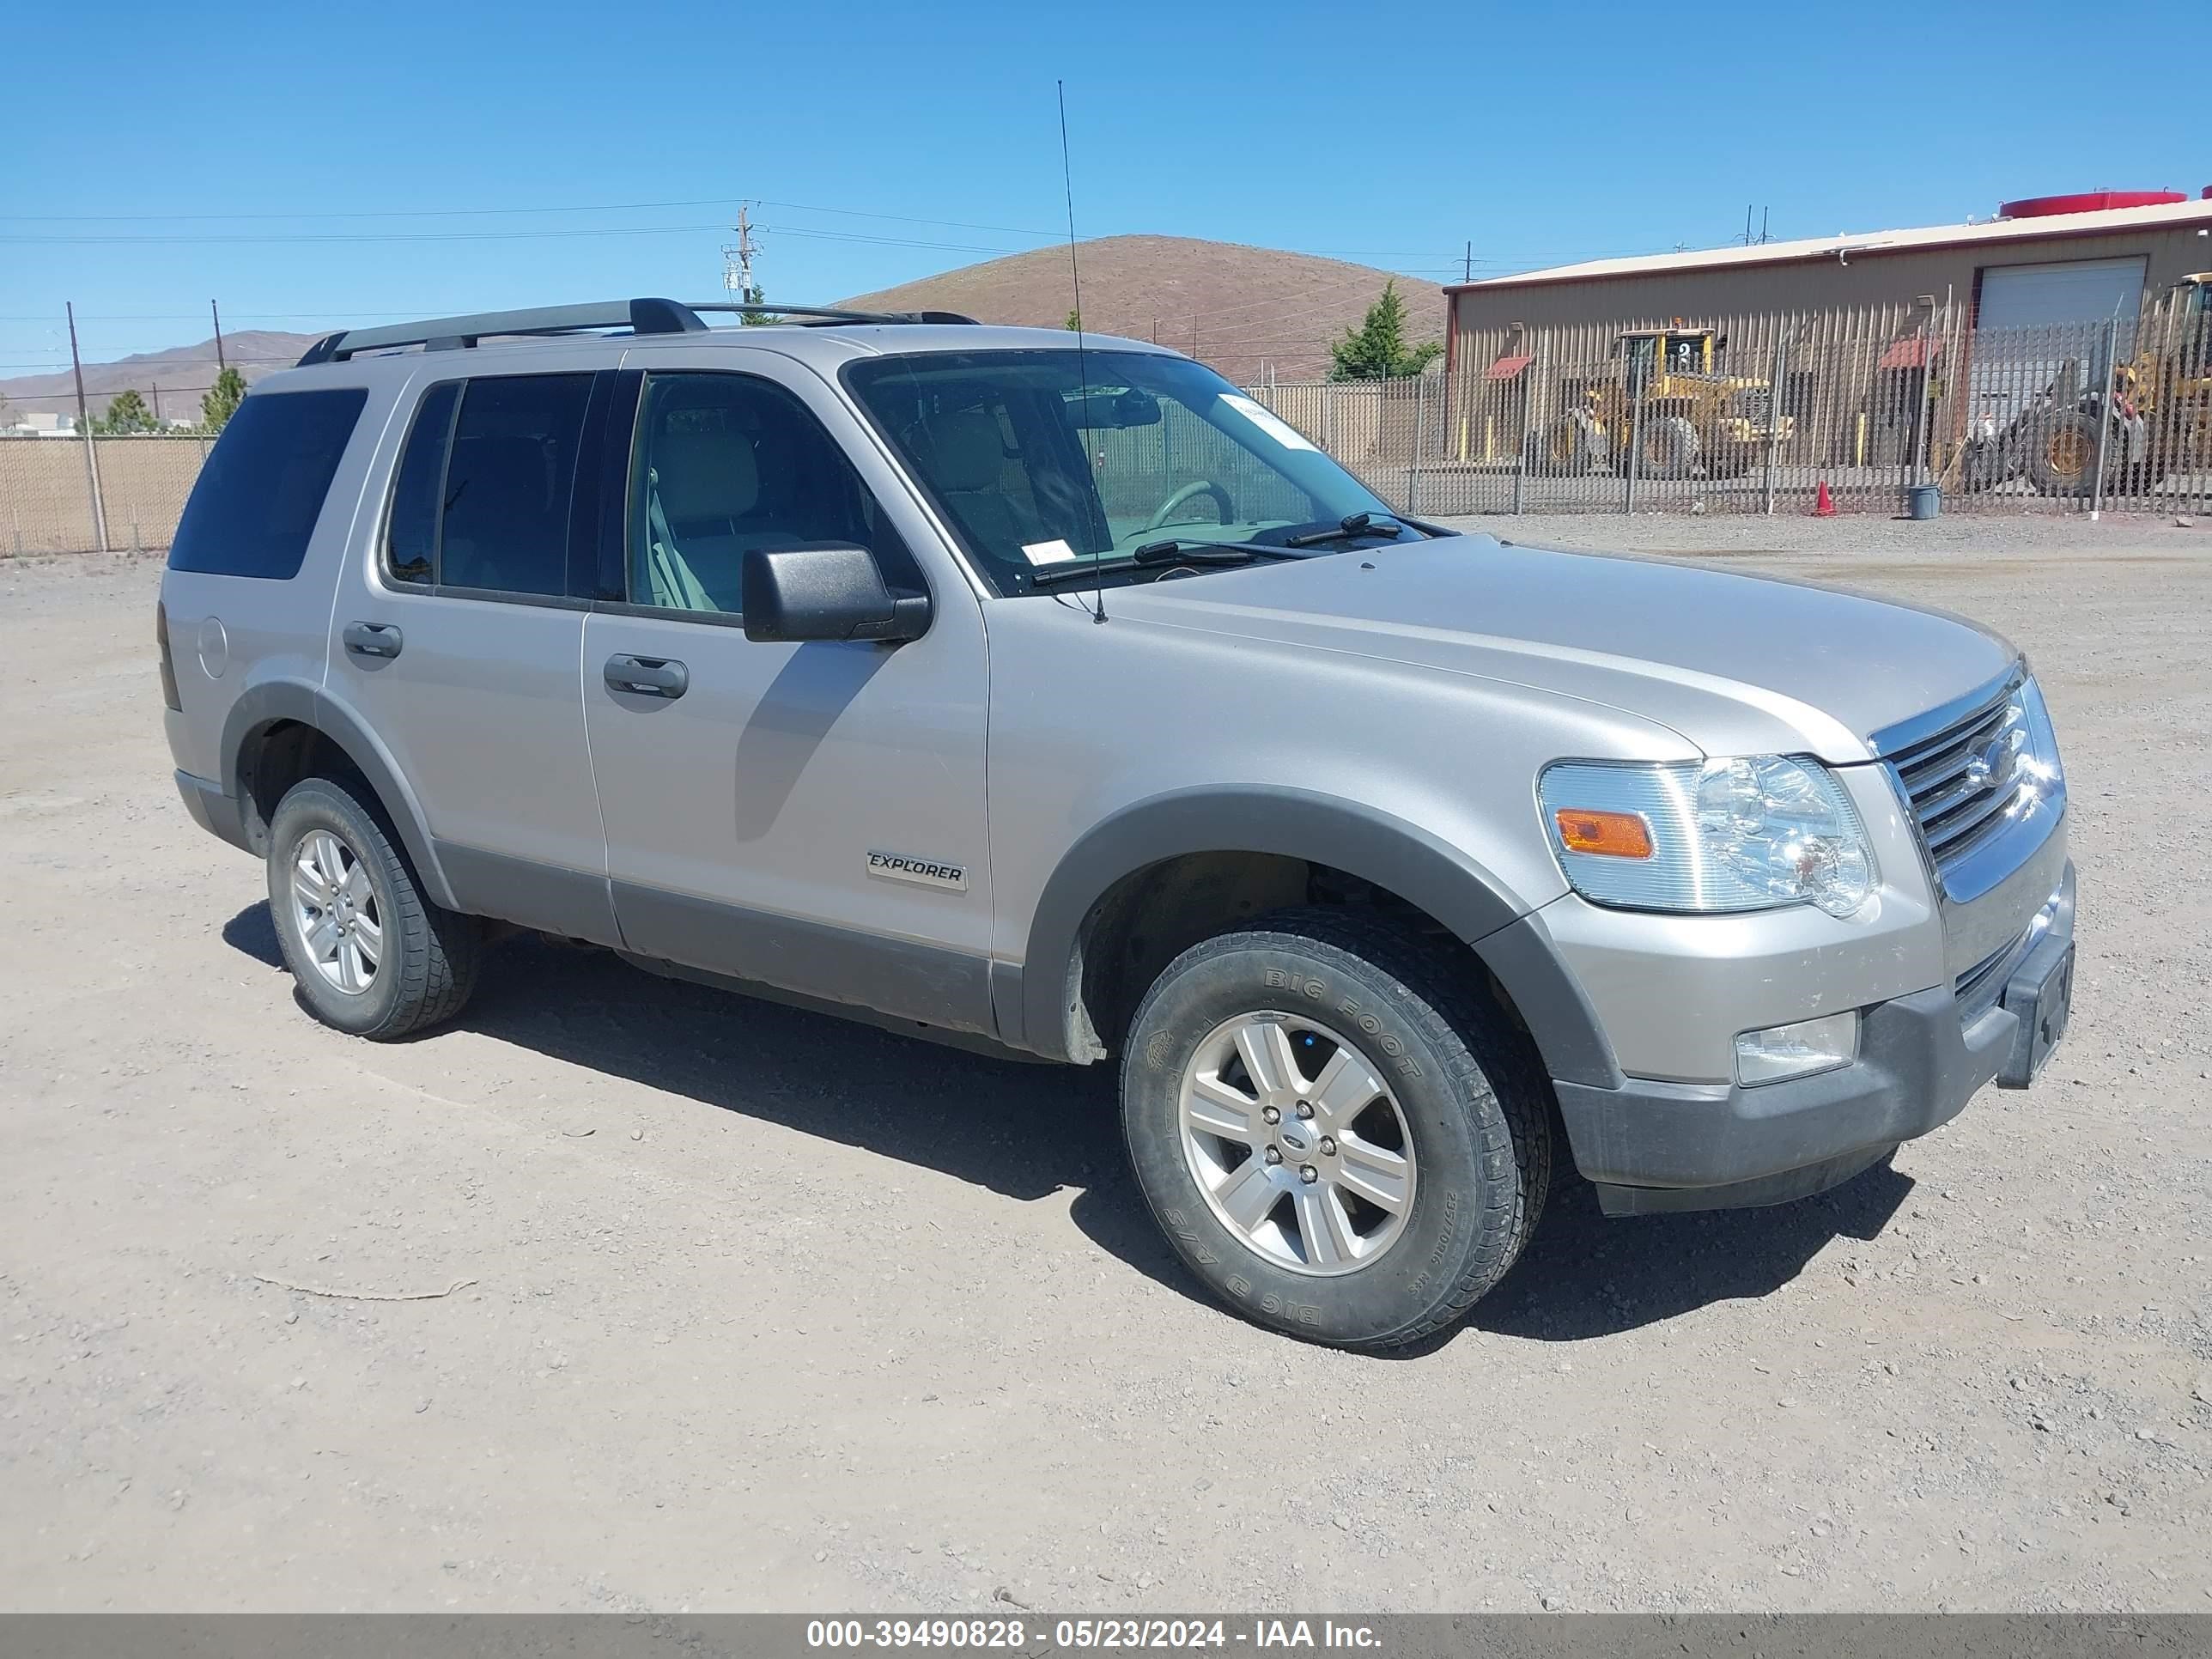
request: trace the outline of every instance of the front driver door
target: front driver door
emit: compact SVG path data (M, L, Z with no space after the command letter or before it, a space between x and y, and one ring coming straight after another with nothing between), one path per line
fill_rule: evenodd
M648 371L639 400L629 487L619 601L598 605L583 629L586 726L619 925L633 951L939 1026L988 1032L990 901L983 785L988 672L980 604L940 551L927 576L908 549L929 533L900 483L830 390L799 364L765 351L745 353L751 372ZM894 588L933 593L931 629L907 644L751 642L740 626L739 568L747 548L810 542L866 545Z

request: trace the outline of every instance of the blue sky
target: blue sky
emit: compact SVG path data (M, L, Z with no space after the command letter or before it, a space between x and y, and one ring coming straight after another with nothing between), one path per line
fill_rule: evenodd
M2212 62L2212 16L2199 2L2086 12L2076 3L1492 7L1475 4L1250 4L714 6L641 0L597 6L141 4L11 7L5 26L8 151L0 170L0 377L67 362L62 303L76 301L88 361L205 337L206 301L221 299L227 328L312 329L385 318L641 293L711 296L736 203L753 198L772 298L829 300L1045 242L1064 227L1054 80L1066 79L1079 233L1173 233L1318 252L1447 280L1472 238L1478 275L1739 237L1747 204L1769 208L1776 238L1964 219L2012 196L2107 186L2199 190L2212 180L2202 95L2160 94L2149 62Z

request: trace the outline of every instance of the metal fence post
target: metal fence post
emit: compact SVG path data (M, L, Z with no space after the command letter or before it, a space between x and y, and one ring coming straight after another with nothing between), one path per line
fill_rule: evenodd
M1415 404L1415 426L1411 462L1409 465L1407 499L1408 514L1417 514L1419 510L1418 495L1420 465L1424 453L1426 397L1425 393L1426 374L1423 373L1416 376Z
M1641 435L1643 428L1646 391L1650 377L1646 375L1638 380L1633 406L1625 488L1624 513L1632 515L1635 510L1640 463Z
M1769 429L1765 447L1763 515L1773 516L1776 504L1776 471L1779 428L1783 416L1784 387L1787 358L1787 329L1778 333L1774 350L1767 416Z
M1529 447L1531 405L1542 370L1541 360L1533 358L1524 368L1521 387L1521 407L1520 432L1516 457L1511 510L1516 515L1523 512L1526 475Z
M103 553L111 551L105 514L104 501L97 451L97 443L88 420L83 437L93 526L98 550Z
M2103 384L2094 401L2099 420L2090 520L2096 522L2101 516L2106 475L2108 440L2112 426L2112 395L2116 368L2117 338L2118 325L2117 314L2107 322L2101 372Z

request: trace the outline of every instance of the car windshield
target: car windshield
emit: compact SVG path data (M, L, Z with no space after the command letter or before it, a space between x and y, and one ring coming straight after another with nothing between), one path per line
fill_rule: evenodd
M896 356L854 362L843 373L853 393L1000 593L1030 592L1038 574L1082 559L1126 560L1159 542L1285 544L1294 534L1370 513L1376 540L1403 536L1385 503L1303 435L1210 369L1177 356L1070 347ZM1348 537L1307 550L1317 556L1357 544ZM1154 576L1160 565L1130 563L1124 572Z

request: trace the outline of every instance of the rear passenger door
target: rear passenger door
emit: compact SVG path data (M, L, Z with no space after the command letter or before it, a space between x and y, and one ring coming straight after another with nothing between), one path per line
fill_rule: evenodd
M374 535L374 556L350 562L331 613L328 690L380 737L417 797L438 857L463 908L603 943L618 943L605 878L605 850L584 735L580 659L587 592L571 579L571 548L591 564L599 467L580 464L602 439L613 374L578 372L424 379L413 386L392 484Z
M928 578L909 548L931 533L902 483L821 380L787 359L762 350L744 354L753 372L689 370L646 374L635 418L624 535L609 538L608 592L585 624L585 704L617 915L629 947L641 953L953 1029L988 1031L990 901L983 783L988 667L979 602L946 568ZM741 629L740 568L747 549L811 543L866 546L894 592L933 594L929 631L907 643L751 641Z

